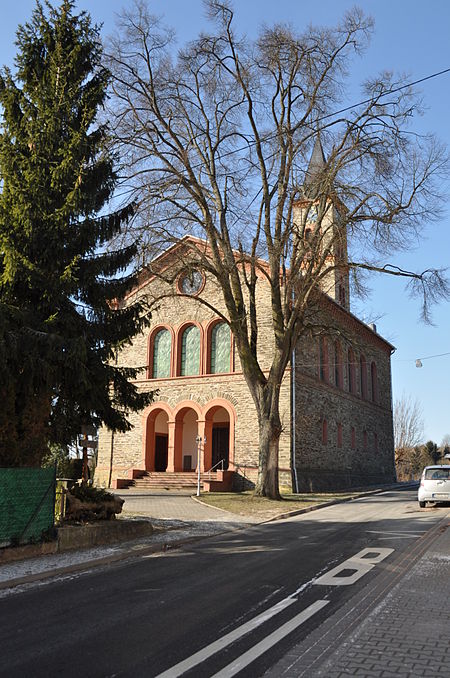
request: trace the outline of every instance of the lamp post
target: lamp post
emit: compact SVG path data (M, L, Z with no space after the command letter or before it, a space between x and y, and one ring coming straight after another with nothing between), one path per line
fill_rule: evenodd
M205 445L206 441L206 436L203 437L198 435L197 434L196 439L198 456L197 461L197 491L196 496L199 497L200 495L201 473L201 451L202 441Z

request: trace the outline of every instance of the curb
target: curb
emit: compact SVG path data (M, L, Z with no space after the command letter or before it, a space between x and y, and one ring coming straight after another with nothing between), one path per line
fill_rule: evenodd
M97 567L129 559L138 553L142 555L146 555L180 548L186 545L223 534L229 531L215 533L211 535L206 535L176 540L170 543L162 543L136 548L133 552L127 551L85 561L71 565L0 582L0 591L29 583L46 580L56 576L70 575ZM384 487L362 493L356 496L324 502L317 505L284 513L266 520L254 523L246 523L234 529L236 531L249 528L306 513L330 506L355 500L360 498L377 494L394 489L405 489L416 487L418 482L404 484L399 488L397 484ZM202 503L196 496L191 496L192 500ZM225 509L214 507L223 512L228 513Z
M402 484L397 483L360 493L354 496L331 500L327 502L319 502L315 505L282 513L262 521L253 523L254 525L259 524L263 524L307 513L331 506L352 501L369 496L374 495L391 490L408 489L412 489L419 486L419 481L413 481ZM192 495L191 499L209 508L213 508L217 510L228 514L229 512L225 509L211 505L201 501L197 496Z

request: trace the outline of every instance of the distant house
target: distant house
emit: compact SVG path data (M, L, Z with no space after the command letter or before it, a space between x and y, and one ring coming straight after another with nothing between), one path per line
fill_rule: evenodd
M134 428L128 433L112 435L107 429L100 432L96 483L104 485L111 479L116 486L143 473L162 474L186 473L197 469L197 436L202 440L201 471L218 466L233 472L235 487L255 480L258 461L258 430L256 410L244 378L229 326L196 299L199 294L227 316L225 306L216 282L205 271L188 265L193 246L207 252L207 243L188 236L159 256L152 266L167 274L163 277L142 272L140 285L127 299L142 295L159 300L149 332L136 337L119 355L119 365L146 365L146 372L138 383L140 387L159 390L156 401L139 414L130 415ZM346 267L346 239L344 233L337 251L333 252L343 263L323 282L318 321L322 329L320 336L302 339L298 342L280 388L280 405L283 427L280 443L280 484L302 491L328 490L388 482L395 480L390 358L393 347L377 333L374 326L367 326L350 313L348 273ZM259 364L268 369L271 362L272 333L270 299L266 278L258 278ZM332 226L339 229L339 206L331 205L328 217ZM300 201L296 207L298 216L306 206ZM319 161L316 148L310 166ZM310 210L312 224L315 211Z

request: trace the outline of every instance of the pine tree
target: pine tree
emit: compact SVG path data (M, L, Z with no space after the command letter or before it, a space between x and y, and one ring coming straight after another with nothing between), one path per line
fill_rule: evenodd
M123 297L136 281L133 275L125 275L135 254L135 246L112 252L107 245L133 213L132 204L105 215L116 184L113 155L108 149L107 127L96 120L106 97L110 73L101 64L102 52L98 29L85 12L75 15L73 0L64 0L58 8L37 3L30 21L17 29L16 74L4 67L0 76L0 102L3 118L0 133L0 310L4 310L0 324L0 365L9 364L0 383L0 397L4 397L9 416L0 418L0 463L38 463L50 440L67 443L79 432L81 425L104 422L111 430L128 431L127 411L137 411L151 401L151 394L140 392L131 381L138 375L138 369L114 366L114 352L148 324L148 313L141 302L119 309L112 300Z

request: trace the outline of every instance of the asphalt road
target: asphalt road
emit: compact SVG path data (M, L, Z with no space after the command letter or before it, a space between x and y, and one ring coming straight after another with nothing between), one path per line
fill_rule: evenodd
M0 676L52 677L57 675L94 677L135 676L174 678L178 675L196 676L260 676L335 613L358 605L367 610L397 582L399 576L413 564L433 538L434 531L443 514L438 510L419 511L414 490L372 496L289 519L240 530L161 554L134 557L122 563L38 585L0 600Z

